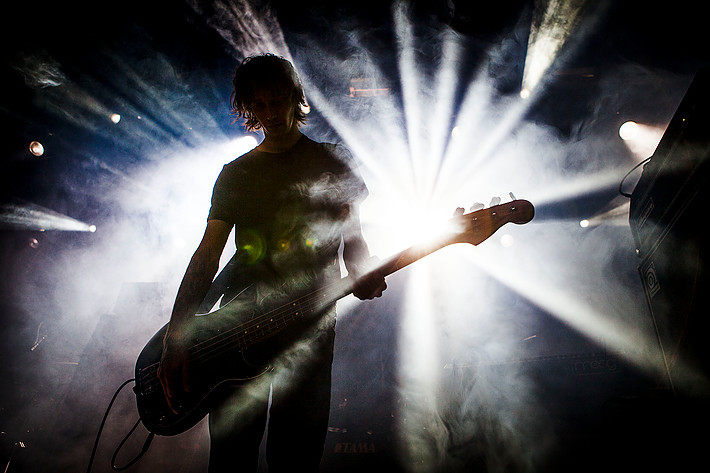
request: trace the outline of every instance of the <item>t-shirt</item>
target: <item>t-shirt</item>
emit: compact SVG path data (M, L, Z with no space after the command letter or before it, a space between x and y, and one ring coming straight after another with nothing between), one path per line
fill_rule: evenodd
M337 256L343 230L351 205L360 202L367 194L367 189L348 150L342 146L328 143L318 143L304 136L292 148L282 153L266 153L255 149L224 166L215 184L208 219L219 219L236 226L236 244L241 263L258 269L259 278L267 274L282 282L295 282L295 278L303 278L297 285L308 285L333 275L332 271L337 267Z

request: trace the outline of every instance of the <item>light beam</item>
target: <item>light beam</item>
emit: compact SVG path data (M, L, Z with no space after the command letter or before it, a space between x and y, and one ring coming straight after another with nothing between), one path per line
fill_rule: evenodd
M96 231L96 227L62 214L38 205L26 202L17 202L15 203L8 203L0 205L0 228L17 230L62 231L69 231L92 232Z
M578 26L582 12L586 4L586 0L536 0L533 12L533 19L528 40L528 48L525 63L522 84L521 97L528 98L535 92L539 83L558 55L564 45Z

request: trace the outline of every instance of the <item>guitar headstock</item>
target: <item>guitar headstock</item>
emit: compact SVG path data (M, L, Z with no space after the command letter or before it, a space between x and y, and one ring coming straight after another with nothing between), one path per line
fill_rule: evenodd
M465 214L463 213L456 215L453 220L457 228L457 234L454 238L455 242L467 243L478 245L487 239L501 227L506 223L523 224L530 222L534 216L534 206L527 200L516 199L507 203L495 205Z

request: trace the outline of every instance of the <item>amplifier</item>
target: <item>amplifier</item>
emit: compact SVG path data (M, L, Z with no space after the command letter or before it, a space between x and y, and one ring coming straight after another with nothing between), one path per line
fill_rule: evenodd
M690 203L696 200L707 182L708 174L708 157L710 153L710 68L703 68L696 74L653 155L644 167L642 175L631 196L630 211L630 224L639 256L643 257L654 251L668 233L672 231L676 233L693 232L697 228L702 226L702 214L678 225ZM707 191L701 197L707 200Z
M641 177L631 196L629 222L638 254L641 259L639 270L648 306L655 325L670 385L679 392L692 397L710 395L710 349L705 341L710 332L710 284L707 273L708 230L704 220L708 207L708 164L710 152L710 69L704 68L696 74L653 155L645 166Z

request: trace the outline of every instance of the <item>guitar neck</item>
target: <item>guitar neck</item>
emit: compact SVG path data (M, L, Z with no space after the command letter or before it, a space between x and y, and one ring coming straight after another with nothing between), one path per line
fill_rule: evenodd
M445 236L436 241L426 244L416 245L403 250L383 261L375 268L361 276L362 278L374 273L386 277L435 252L453 243L457 242L455 238ZM327 289L329 295L328 299L335 301L352 293L356 282L352 277L346 276Z
M449 236L432 243L424 245L416 245L406 249L388 259L375 270L385 276L387 276L402 269L407 266L455 242Z
M374 270L382 275L387 276L436 251L454 243L468 243L475 246L486 240L505 224L511 222L517 224L528 223L534 217L534 209L530 202L523 200L515 200L510 202L456 217L451 221L454 227L458 225L458 232L448 233L428 243L419 244L406 249L390 258Z

